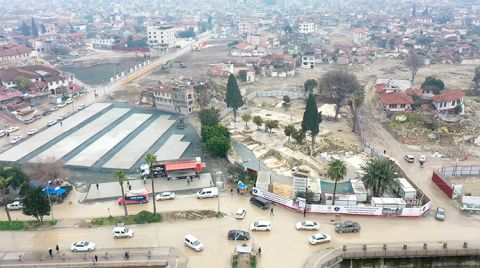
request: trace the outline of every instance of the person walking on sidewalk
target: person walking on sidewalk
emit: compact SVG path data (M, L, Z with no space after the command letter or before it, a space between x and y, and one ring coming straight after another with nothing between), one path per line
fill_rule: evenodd
M58 255L59 253L59 249L60 251L58 244L57 244L55 248L56 248L56 251Z
M258 250L258 256L261 256L261 247L259 247Z
M97 190L99 190L99 184L97 182L96 185Z
M53 257L53 252L52 248L49 248L48 250L50 257Z
M274 216L274 208L272 207L270 211L270 215Z
M98 262L98 256L96 255L94 256L95 262Z

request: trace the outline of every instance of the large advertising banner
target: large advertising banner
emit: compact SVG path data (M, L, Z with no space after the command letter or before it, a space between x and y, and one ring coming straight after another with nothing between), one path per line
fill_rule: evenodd
M310 210L308 210L308 212L315 213L328 213L333 214L337 213L341 214L362 215L382 215L382 208L376 207L349 206L341 206L323 205L319 205L311 204L310 206Z
M294 200L283 197L269 192L255 187L251 190L253 195L261 197L278 204L297 210L302 210L303 212L303 208L300 207L299 203L294 201Z

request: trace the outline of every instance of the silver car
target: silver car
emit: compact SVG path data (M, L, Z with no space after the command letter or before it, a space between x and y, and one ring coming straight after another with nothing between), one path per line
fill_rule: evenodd
M445 209L441 207L438 207L436 211L435 219L440 221L444 221L445 219Z

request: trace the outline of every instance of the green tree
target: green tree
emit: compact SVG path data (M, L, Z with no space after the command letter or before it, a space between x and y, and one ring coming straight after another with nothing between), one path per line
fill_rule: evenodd
M29 89L30 81L29 79L23 76L19 76L15 78L15 83L17 87L18 90L27 90Z
M46 193L44 192L42 188L38 187L34 187L27 183L22 186L22 192L23 214L35 217L38 221L43 222L43 217L50 215L51 209L48 197Z
M203 125L201 128L201 134L202 142L206 143L210 139L213 137L220 136L226 137L228 139L230 138L230 134L228 128L225 127L220 125L209 126Z
M241 117L242 119L245 123L245 127L249 128L248 127L248 122L251 121L252 117L250 114L245 113L244 115L243 113Z
M314 198L315 196L314 192L310 191L307 188L307 192L303 191L297 192L297 197L305 198L307 203L312 203L314 202Z
M335 71L330 71L324 74L320 80L320 83L319 83L321 91L327 94L334 102L336 106L335 113L335 120L337 120L340 109L349 98L352 93L362 88L357 79L355 75L342 70L333 70Z
M301 128L300 130L299 128L299 130L295 130L292 134L292 138L298 143L296 144L302 144L306 137L305 131L304 133Z
M309 131L312 138L311 145L311 150L310 154L313 155L314 152L315 140L319 132L319 125L321 121L321 117L319 113L318 114L318 110L315 98L313 94L310 94L308 98L306 108L304 113L302 122L301 127L303 132L305 133Z
M20 187L25 180L25 176L22 171L18 168L13 166L0 166L0 204L4 206L7 215L8 221L12 221L10 215L7 205L12 200L8 198L9 189L16 189Z
M31 34L29 26L24 22L26 21L23 21L21 29L23 35L26 36L30 36Z
M153 203L153 214L156 215L156 203L154 198L155 198L154 178L153 176L154 174L154 166L157 162L157 158L156 155L149 153L148 153L145 158L145 162L148 164L149 168L151 183L152 187Z
M360 89L355 91L352 95L352 104L353 120L353 124L352 131L355 132L356 128L357 119L358 115L358 110L363 103L364 101L365 95L363 87Z
M227 169L227 173L232 176L233 182L237 183L240 180L244 179L247 175L247 173L244 166L238 163L234 163L234 164L229 166Z
M474 85L473 86L473 90L475 95L479 95L480 91L480 66L479 66L475 68L473 81ZM480 30L480 27L479 28ZM480 34L480 31L479 32Z
M122 197L125 198L124 186L124 182L128 180L127 179L125 173L122 171L119 170L114 172L114 176L120 184L121 188ZM124 211L124 215L126 219L128 217L128 213L127 209L126 202L123 202Z
M384 193L387 188L397 188L399 184L396 179L397 175L396 169L392 161L385 157L380 158L376 158L371 160L361 167L363 174L362 179L364 183L366 188L370 190L373 197L381 197Z
M288 137L288 141L290 141L290 138L295 131L296 133L296 129L294 125L290 124L291 125L287 125L284 130L284 134Z
M265 124L265 129L269 131L271 133L273 128L278 128L279 124L279 121L277 120L267 120L263 123Z
M436 95L440 94L440 92L444 90L445 86L443 81L442 80L437 78L434 76L428 76L422 84L421 87L424 91L429 92L431 92Z
M10 184L11 178L12 177L5 177L1 176L0 179L0 201L3 206L4 206L7 217L9 222L11 221L11 217L9 211L9 210L7 207L8 202L9 204L8 195L8 188Z
M47 31L47 30L44 24L42 22L41 26L41 30L42 34L46 33Z
M206 146L207 150L212 156L217 157L224 157L228 152L231 146L230 141L230 139L224 136L214 136L208 140Z
M304 84L304 88L305 92L309 93L309 94L313 93L313 90L318 87L318 83L316 79L308 79Z
M334 180L334 185L333 196L332 205L335 205L335 199L337 184L337 182L343 180L347 173L347 169L345 163L340 160L336 159L329 162L327 171L327 175L333 182Z
M32 32L33 36L38 37L39 35L38 28L33 17L32 16L31 22Z
M220 113L218 109L212 107L212 108L200 110L199 115L200 121L202 125L212 126L217 125L219 124L220 120Z
M253 122L257 125L257 129L258 131L259 127L261 127L263 123L263 120L261 116L254 116L253 118Z
M227 88L226 99L227 107L232 108L234 113L234 122L236 122L237 111L240 107L244 105L244 102L239 89L235 76L232 74L230 74L228 79Z

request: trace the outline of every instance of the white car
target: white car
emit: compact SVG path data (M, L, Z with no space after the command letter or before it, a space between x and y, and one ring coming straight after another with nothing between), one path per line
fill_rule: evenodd
M13 127L10 127L6 129L7 134L8 133L11 133L15 131L19 130L19 127L15 127L17 126Z
M15 144L19 142L22 138L21 136L17 136L13 137L10 141L11 144Z
M271 231L271 223L267 221L256 221L250 225L250 230L253 231Z
M125 227L115 227L112 232L113 232L113 238L132 238L134 234L133 230L129 228Z
M173 192L163 192L159 194L158 193L155 197L155 200L159 201L162 200L166 200L175 199L175 193Z
M424 163L428 160L427 159L426 155L420 155L418 159L419 162Z
M184 238L184 244L189 247L193 249L198 252L203 250L204 248L204 247L200 240L190 234L187 234Z
M315 221L304 221L300 222L297 222L296 225L296 229L299 230L319 230L319 223Z
M2 137L6 135L6 131L4 130L0 130L0 137Z
M57 120L51 120L47 122L47 126L52 126L56 124L57 122Z
M96 246L94 243L86 241L80 241L73 243L71 246L71 251L76 252L81 252L90 251L88 252L95 250Z
M60 121L66 118L67 116L65 114L61 114L60 117L59 115L57 119Z
M66 104L70 104L74 101L70 98L66 100L65 103Z
M58 110L58 106L54 106L50 108L50 111L53 112Z
M19 201L15 201L9 204L7 204L7 209L10 210L19 210L23 208L23 204Z
M78 110L82 110L87 107L86 106L85 104L84 104L80 105L79 104Z
M65 101L64 103L58 104L58 107L61 108L65 107L66 105Z
M245 217L246 213L246 209L242 208L239 208L236 213L235 216L236 219L243 219Z
M309 237L309 243L312 245L320 244L325 243L327 243L331 242L331 238L328 234L322 233L318 233Z
M29 130L27 134L30 136L31 136L37 133L39 131L36 129L33 129Z

